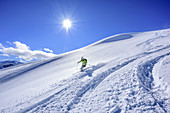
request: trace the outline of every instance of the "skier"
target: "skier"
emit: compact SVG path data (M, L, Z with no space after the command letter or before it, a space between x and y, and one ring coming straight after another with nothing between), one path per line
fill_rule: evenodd
M86 59L82 57L81 56L81 60L78 62L77 63L83 62L82 63L82 65L80 69L81 69L82 72L83 70L83 68L86 67L87 63L87 59Z

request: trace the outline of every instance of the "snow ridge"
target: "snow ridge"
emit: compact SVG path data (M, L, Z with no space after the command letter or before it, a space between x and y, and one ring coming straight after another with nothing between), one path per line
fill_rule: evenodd
M28 72L34 69L49 63L60 59L61 58L63 57L59 57L54 59L50 60L52 59L43 62L42 64L42 62L38 63L35 64L27 67L19 71L14 72L7 74L6 73L4 77L3 75L0 79L0 84L2 84L10 80L20 76L23 74Z

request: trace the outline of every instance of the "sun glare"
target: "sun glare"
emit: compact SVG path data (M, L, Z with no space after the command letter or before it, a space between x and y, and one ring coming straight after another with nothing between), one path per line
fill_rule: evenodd
M68 30L71 26L71 21L68 19L67 19L63 21L63 27L65 27L67 31L68 31Z

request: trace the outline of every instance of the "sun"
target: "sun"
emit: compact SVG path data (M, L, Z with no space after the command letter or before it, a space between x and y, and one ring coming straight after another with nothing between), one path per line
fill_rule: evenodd
M69 19L65 19L63 22L63 27L67 29L66 30L67 32L70 27L71 27L72 23Z

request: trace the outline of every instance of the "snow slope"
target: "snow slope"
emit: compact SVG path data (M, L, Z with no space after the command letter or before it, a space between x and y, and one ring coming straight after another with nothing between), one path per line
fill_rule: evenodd
M5 69L0 71L0 113L24 113L26 112L31 113L43 113L41 112L50 113L116 113L122 113L126 112L135 113L151 113L155 112L160 113L166 113L170 112L170 38L170 29L163 30L138 33L129 33L121 34L109 37L83 48L70 52L59 55L54 58L24 64ZM83 73L79 71L81 64L77 64L81 57L82 56L88 59L88 64Z

